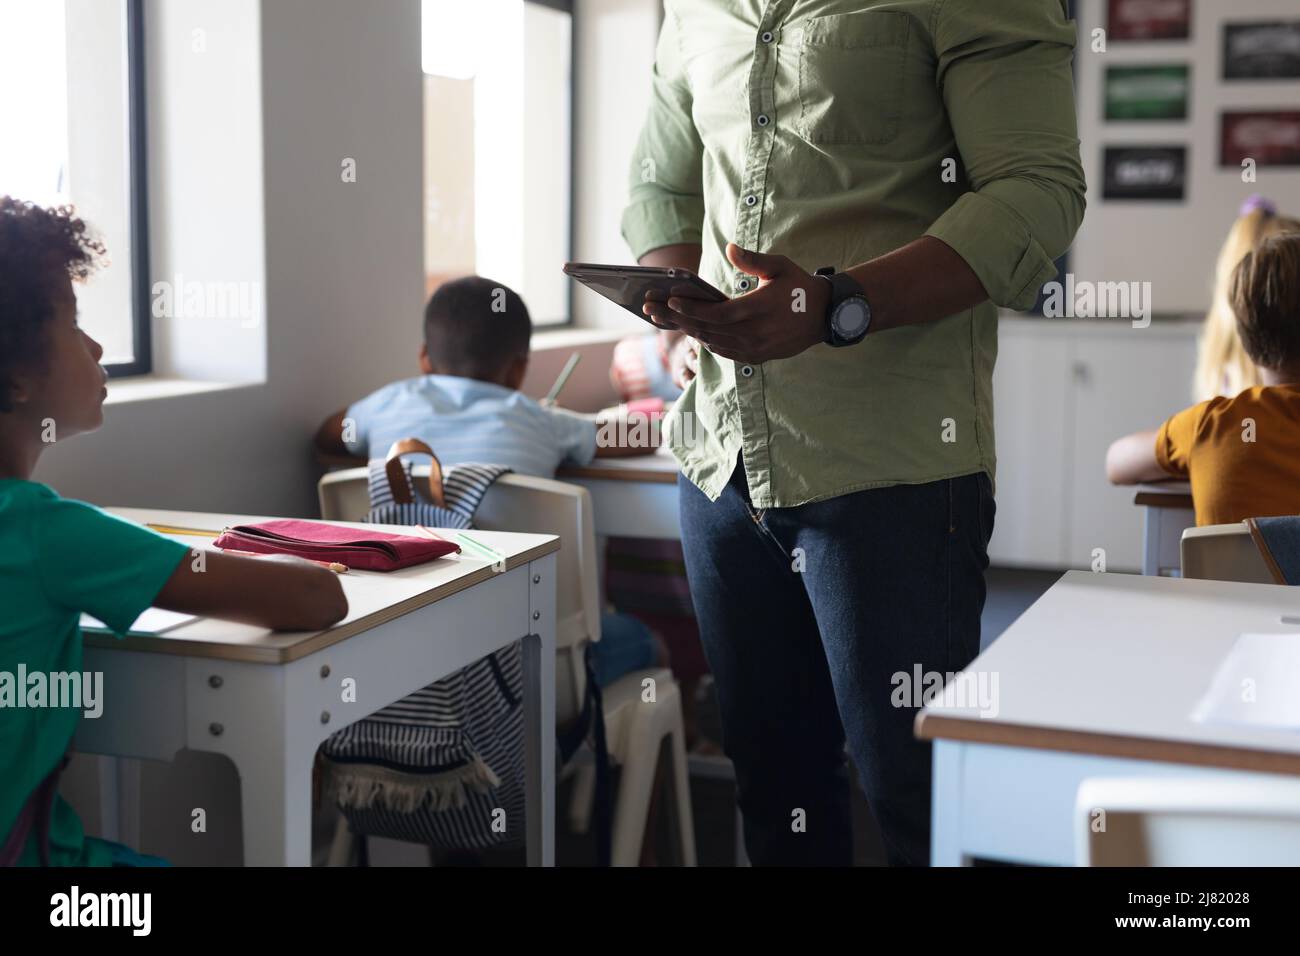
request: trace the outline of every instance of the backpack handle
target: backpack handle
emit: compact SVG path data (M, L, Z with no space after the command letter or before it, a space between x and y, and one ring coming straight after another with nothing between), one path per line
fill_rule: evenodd
M431 462L430 474L428 480L428 490L430 502L440 507L446 507L443 486L443 478L441 464L429 445L418 438L407 438L396 441L390 448L386 457L385 467L390 489L397 504L411 504L415 499L414 491L401 464L401 457L406 454L417 453L428 455Z

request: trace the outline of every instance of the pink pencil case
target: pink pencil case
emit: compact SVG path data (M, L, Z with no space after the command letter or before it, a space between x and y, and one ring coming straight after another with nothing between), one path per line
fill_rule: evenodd
M272 554L287 554L317 561L336 562L357 570L390 571L427 562L460 551L460 547L451 541L338 526L326 523L287 519L282 519L228 528L213 542L217 548Z

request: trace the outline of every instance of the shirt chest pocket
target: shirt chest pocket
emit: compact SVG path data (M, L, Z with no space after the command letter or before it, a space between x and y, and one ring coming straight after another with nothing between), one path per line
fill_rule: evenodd
M898 136L904 105L904 89L911 21L906 14L893 11L867 11L818 17L805 21L798 63L799 132L810 144L838 144L885 145Z

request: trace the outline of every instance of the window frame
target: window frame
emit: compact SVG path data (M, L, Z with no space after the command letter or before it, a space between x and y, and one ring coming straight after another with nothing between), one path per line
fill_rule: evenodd
M147 375L153 371L148 206L146 92L146 60L143 0L124 0L126 23L126 42L128 178L130 228L132 310L131 325L133 348L131 362L104 364L110 378Z

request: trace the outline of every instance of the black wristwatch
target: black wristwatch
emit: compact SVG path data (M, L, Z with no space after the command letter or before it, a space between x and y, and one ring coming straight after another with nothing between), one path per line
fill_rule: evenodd
M827 344L836 347L844 347L856 344L864 338L870 328L872 311L863 289L853 278L844 273L838 273L834 267L826 267L816 271L815 275L825 278L831 286L831 296L826 312Z

